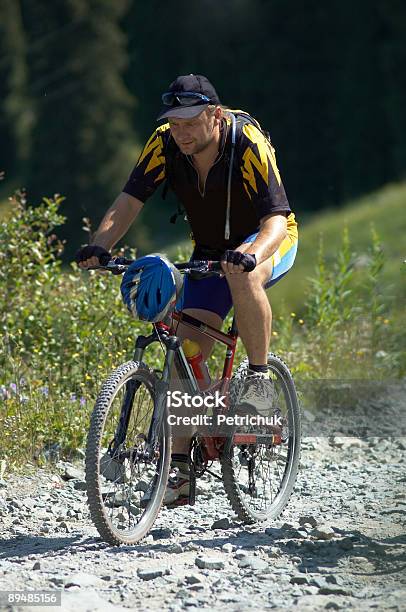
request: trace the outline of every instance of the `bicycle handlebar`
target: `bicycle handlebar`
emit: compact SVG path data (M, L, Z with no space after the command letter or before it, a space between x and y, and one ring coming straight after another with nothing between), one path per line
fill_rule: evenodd
M174 264L177 269L181 271L193 270L212 272L222 272L221 261L201 260L193 260L185 263Z
M193 271L197 272L203 276L218 274L222 272L221 261L199 260L192 260L192 261L181 263L175 263L174 266L180 271L186 274ZM94 270L99 269L111 272L116 275L124 273L130 264L131 265L136 260L120 257L110 258L106 255L102 255L99 260L101 265L87 268L87 270Z

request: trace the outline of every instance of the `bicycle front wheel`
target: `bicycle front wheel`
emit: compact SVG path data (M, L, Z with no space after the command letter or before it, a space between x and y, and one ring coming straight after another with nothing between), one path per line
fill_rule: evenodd
M104 383L95 405L91 420L86 449L86 478L88 503L92 519L102 538L112 544L134 544L144 537L153 525L161 506L168 478L171 449L171 434L165 406L162 424L152 448L147 442L153 414L157 400L156 387L157 377L145 364L131 361L117 368Z
M246 436L238 434L238 428L234 429L231 436L226 441L223 453L220 457L224 487L233 509L241 520L248 524L276 518L286 505L292 492L297 475L300 457L301 426L300 411L293 378L286 364L276 354L268 353L268 369L273 391L269 407L269 417L274 417L279 426L256 426L244 431ZM230 407L232 415L238 404L248 367L248 359L244 359L240 364L230 382Z

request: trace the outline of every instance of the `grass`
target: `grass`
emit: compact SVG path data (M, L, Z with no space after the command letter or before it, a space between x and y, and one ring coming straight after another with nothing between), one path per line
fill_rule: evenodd
M376 192L350 202L339 209L324 211L317 214L303 227L299 226L299 247L295 265L286 277L272 291L272 303L277 313L284 309L283 303L289 311L303 314L304 296L308 287L308 278L314 275L317 261L317 252L321 234L322 236L327 265L333 260L341 247L342 231L344 227L348 228L349 236L353 249L359 256L356 264L362 277L364 258L371 240L371 223L378 234L384 250L385 262L381 280L384 291L388 297L393 296L397 303L396 310L400 311L404 306L406 298L404 264L406 256L406 183L389 185Z

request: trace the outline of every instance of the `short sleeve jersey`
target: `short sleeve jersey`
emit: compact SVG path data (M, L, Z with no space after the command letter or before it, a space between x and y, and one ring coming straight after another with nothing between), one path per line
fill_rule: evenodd
M208 173L203 190L199 189L199 177L191 156L182 154L171 137L169 123L163 124L156 129L144 147L136 165L131 173L123 191L145 202L167 177L170 186L185 209L196 245L221 251L235 248L243 242L246 237L259 230L260 219L272 213L285 214L288 218L288 225L295 225L294 216L290 208L277 166L274 148L257 127L250 123L237 121L236 142L231 187L230 239L226 240L224 236L227 204L227 186L230 163L231 141L231 118L226 114L222 122L218 155Z

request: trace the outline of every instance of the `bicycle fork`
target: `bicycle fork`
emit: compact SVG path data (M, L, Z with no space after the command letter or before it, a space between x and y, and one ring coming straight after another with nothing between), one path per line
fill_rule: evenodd
M180 340L175 336L171 336L166 332L158 333L155 328L154 331L149 337L138 337L136 345L136 349L134 357L137 361L141 361L145 348L151 343L157 340L161 340L166 348L166 353L162 377L155 382L155 404L147 438L147 443L145 449L145 455L150 460L153 456L157 441L159 440L159 434L162 429L163 419L166 412L167 391L168 393L171 378L171 374L176 354L181 368L186 368L186 373L190 378L190 368L181 348Z
M162 379L156 381L155 388L155 397L154 408L148 434L146 440L146 445L141 454L137 453L137 456L133 456L133 459L138 460L150 461L153 457L156 444L157 435L161 428L164 411L164 404L169 384L168 382L169 378L168 374L172 365L174 355L173 351L168 350L166 356L164 371ZM129 380L126 384L126 390L121 409L120 419L113 440L110 444L109 452L111 456L115 455L117 450L124 441L126 436L135 394L140 384L133 380ZM145 349L153 342L158 341L159 337L155 328L154 332L148 336L139 336L136 342L136 346L134 354L134 361L141 363Z

